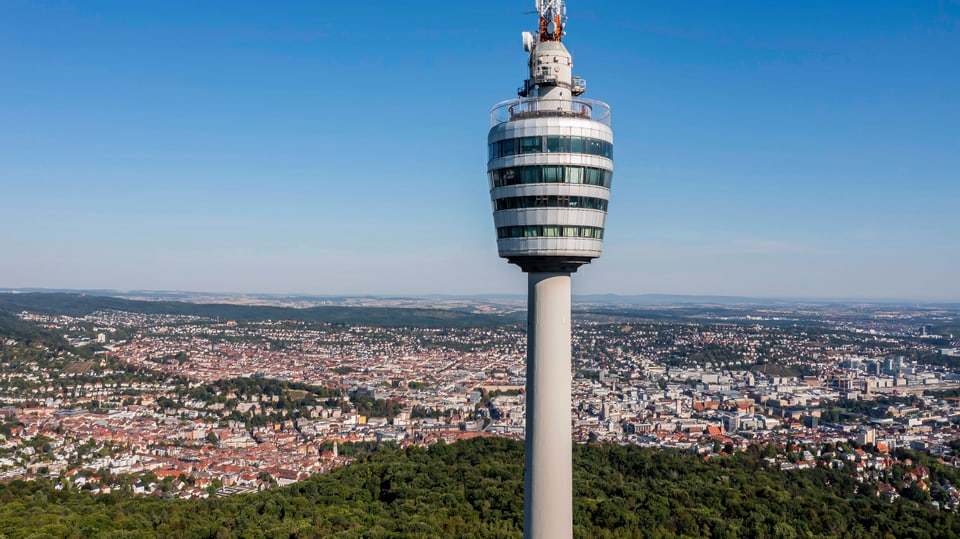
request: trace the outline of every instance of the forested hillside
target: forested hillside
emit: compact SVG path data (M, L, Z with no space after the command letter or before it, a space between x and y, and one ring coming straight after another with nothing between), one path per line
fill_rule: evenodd
M146 314L190 315L219 319L253 321L276 320L397 327L491 327L518 322L518 318L484 314L474 314L442 309L377 307L322 306L302 309L286 307L252 306L229 304L204 304L170 301L145 301L67 293L27 293L23 294L0 294L0 312L15 313L25 311L53 315L85 316L97 311L112 310Z
M502 439L477 439L449 445L386 451L367 456L351 466L283 488L250 495L191 501L138 498L119 492L96 497L70 489L56 490L51 483L16 482L0 486L0 537L210 538L231 537L423 537L521 538L523 443ZM778 538L803 537L896 538L958 537L960 527L954 514L901 498L891 504L841 472L823 469L787 472L767 469L757 451L704 461L694 454L592 443L575 449L575 536L589 538L650 537ZM933 468L942 482L954 477L957 471Z

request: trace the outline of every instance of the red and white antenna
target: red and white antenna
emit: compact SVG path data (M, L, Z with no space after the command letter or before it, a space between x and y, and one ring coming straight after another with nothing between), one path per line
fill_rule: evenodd
M560 41L564 33L564 28L567 20L565 0L536 0L537 11L539 15L539 27L540 41Z

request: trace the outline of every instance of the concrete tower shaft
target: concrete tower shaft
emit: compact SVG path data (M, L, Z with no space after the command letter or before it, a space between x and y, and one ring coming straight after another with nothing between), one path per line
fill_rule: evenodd
M567 539L572 537L572 454L571 401L571 275L567 272L529 272L528 277L528 331L526 388L525 471L524 486L525 492L524 531L525 538L548 539Z

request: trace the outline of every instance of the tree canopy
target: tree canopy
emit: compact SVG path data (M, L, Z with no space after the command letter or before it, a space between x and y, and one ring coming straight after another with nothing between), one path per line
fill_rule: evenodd
M504 439L480 438L455 444L387 450L367 454L353 465L285 487L252 494L189 501L127 496L117 493L95 496L43 482L16 481L0 485L0 535L7 537L210 537L327 537L522 538L523 443ZM793 537L894 538L957 537L960 528L955 513L933 509L921 491L889 503L843 472L823 468L785 472L767 468L760 456L749 452L706 461L694 454L614 445L591 444L575 446L574 525L576 538L686 537L740 538Z

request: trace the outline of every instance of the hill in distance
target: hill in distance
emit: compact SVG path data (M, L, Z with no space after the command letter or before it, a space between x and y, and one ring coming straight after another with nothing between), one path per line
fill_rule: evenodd
M134 300L112 297L60 292L44 293L0 293L0 312L17 313L24 311L53 315L85 316L98 311L111 310L145 314L191 315L224 320L251 321L280 320L358 325L371 325L395 327L421 327L432 328L455 327L491 327L516 323L518 318L509 316L468 313L448 309L373 307L323 306L304 308L241 305L225 303L194 303L161 300L157 301Z

